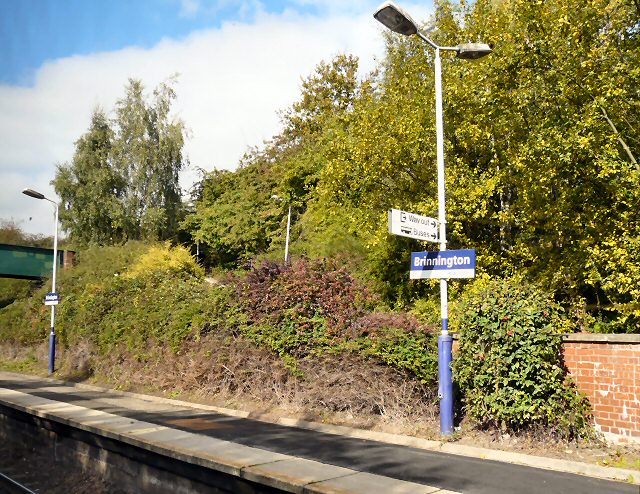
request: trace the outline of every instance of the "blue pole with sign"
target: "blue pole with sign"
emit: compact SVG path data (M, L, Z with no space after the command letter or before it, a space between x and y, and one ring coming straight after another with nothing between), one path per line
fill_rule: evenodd
M438 340L438 368L439 384L438 395L440 399L440 420L441 432L444 434L452 434L454 426L454 409L453 384L451 364L452 360L452 338L448 333L439 335ZM444 331L444 325L449 322L443 319L443 333Z
M375 13L374 17L389 29L400 34L410 36L415 34L435 50L434 64L435 74L436 132L436 150L438 182L438 216L440 251L444 253L447 249L446 230L445 185L444 150L441 64L440 54L441 50L456 52L456 57L463 59L477 59L489 54L493 51L490 45L479 43L462 44L455 47L439 46L421 32L416 24L406 12L389 0L383 4ZM452 384L450 368L451 358L451 342L448 332L448 314L447 277L443 276L440 280L442 331L439 339L440 395L441 434L450 435L453 431L453 407ZM414 228L407 228L406 232L402 229L397 234L411 236L410 233L416 233ZM427 232L428 237L423 240L431 239Z
M51 306L51 322L49 344L49 352L48 371L51 375L55 370L55 358L56 336L54 327L55 313L55 309L58 304L60 300L60 295L56 292L51 292L46 294L45 299L45 305Z
M439 351L438 357L439 365L439 387L441 434L450 436L453 432L453 389L450 364L452 358L451 345L446 343L450 337L448 333L448 290L446 278L440 278L441 313L442 325L441 333L438 339ZM435 79L436 121L436 149L438 184L438 211L440 250L444 252L447 248L446 231L445 182L444 149L443 124L442 93L441 70L440 48L436 46L434 59Z
M448 250L417 252L413 252L411 256L410 279L440 279L445 285L442 296L446 297L446 281L448 279L472 278L475 276L476 256L475 249L466 249L462 250ZM443 309L442 316L442 331L438 339L438 369L439 383L438 394L440 401L440 422L442 434L447 435L453 433L454 421L454 407L453 384L451 365L452 359L452 338L448 332L448 323L446 298L442 300Z
M55 370L55 350L56 346L55 323L55 316L57 301L51 305L51 322L50 327L49 350L48 372L51 376ZM55 208L54 233L54 255L52 283L52 293L56 294L57 255L58 231L58 204L53 201L49 201L54 204Z
M53 261L52 286L52 290L45 300L45 305L51 305L51 320L50 327L49 354L48 371L50 375L55 371L55 345L56 341L55 334L55 307L58 302L58 297L56 293L56 279L58 256L57 250L58 238L58 229L59 207L58 203L46 197L41 193L32 189L24 189L22 193L30 197L40 200L45 200L52 203L55 207L54 226L54 238Z

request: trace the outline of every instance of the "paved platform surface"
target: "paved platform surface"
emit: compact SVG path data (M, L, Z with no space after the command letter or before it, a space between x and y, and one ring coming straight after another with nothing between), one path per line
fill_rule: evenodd
M640 486L477 458L461 456L281 425L208 411L164 399L114 392L93 387L80 387L50 380L0 372L0 403L65 423L158 452L292 492L311 493L432 493L443 494L548 493L639 494Z

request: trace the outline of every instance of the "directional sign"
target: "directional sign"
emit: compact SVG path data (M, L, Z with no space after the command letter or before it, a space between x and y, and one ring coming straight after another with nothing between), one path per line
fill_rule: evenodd
M59 293L55 292L50 292L46 294L45 299L45 305L58 305L59 301L60 301L60 297Z
M425 279L474 278L475 274L476 256L475 249L466 249L464 250L432 251L426 252L412 252L410 272L410 279Z
M393 234L430 242L439 242L438 230L439 222L434 218L418 215L404 211L395 209L390 209L388 214L389 224L389 232Z

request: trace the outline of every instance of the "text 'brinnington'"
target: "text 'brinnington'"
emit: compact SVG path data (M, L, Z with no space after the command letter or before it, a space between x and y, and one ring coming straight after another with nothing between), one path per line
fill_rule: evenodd
M450 269L454 266L468 266L471 264L471 260L469 256L458 256L442 257L439 255L436 257L428 258L425 252L425 255L421 257L414 257L414 267L432 267L445 266Z

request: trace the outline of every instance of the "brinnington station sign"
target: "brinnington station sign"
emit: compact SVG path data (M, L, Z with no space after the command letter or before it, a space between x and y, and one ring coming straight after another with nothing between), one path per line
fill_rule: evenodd
M48 306L53 305L58 305L60 300L60 297L59 293L55 292L50 292L46 294L44 304Z
M474 249L466 249L464 250L432 251L418 252L413 252L411 256L410 279L430 279L471 278L475 277L476 254Z

